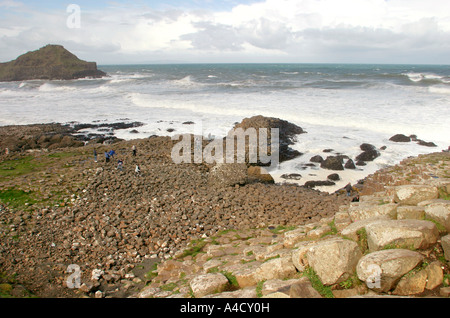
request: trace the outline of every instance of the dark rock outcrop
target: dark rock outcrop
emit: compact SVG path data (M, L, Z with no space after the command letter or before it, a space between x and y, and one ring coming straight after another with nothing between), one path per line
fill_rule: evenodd
M337 156L329 156L321 163L320 167L325 169L332 170L344 170L342 159L341 157Z
M363 152L359 154L356 158L356 161L360 163L358 164L357 162L357 165L361 165L361 162L373 161L375 159L380 156L380 154L376 147L370 144L364 143L360 145L360 148Z
M20 56L15 60L5 63L0 63L0 81L14 81L33 80L37 79L44 80L69 80L88 77L99 78L106 76L107 74L97 69L97 64L94 62L88 62L81 60L62 46L58 45L48 45L38 50L26 53Z
M321 163L325 160L321 157L323 156L318 155L314 155L316 156L311 157L310 162Z
M291 173L289 174L285 174L281 175L281 178L288 180L299 180L303 177L301 176L303 175L295 173Z
M279 128L279 161L282 162L296 158L302 155L302 153L289 147L294 144L296 136L300 134L306 133L301 127L284 120L276 118L262 116L260 115L249 118L245 118L241 123L237 123L234 127L234 129L242 128L245 131L250 128L255 128L258 133L260 128L265 128L267 130L269 153L271 153L271 128ZM248 146L247 148L247 155L248 153Z
M406 136L406 135L401 134L397 134L393 136L388 140L395 142L409 142L411 141L411 137Z
M350 159L345 163L344 168L347 169L356 169L356 167L354 161L351 159Z
M316 181L312 180L314 181L307 181L304 185L304 187L308 188L312 188L320 186L332 186L336 183L328 180L324 181Z

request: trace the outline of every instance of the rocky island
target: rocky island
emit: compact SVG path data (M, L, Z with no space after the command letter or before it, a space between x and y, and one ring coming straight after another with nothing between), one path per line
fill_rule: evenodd
M80 59L60 45L48 45L40 49L24 54L20 56L15 60L5 63L0 63L0 81L46 80L70 80L88 77L99 78L106 76L106 73L97 69L97 64L94 62L87 62Z

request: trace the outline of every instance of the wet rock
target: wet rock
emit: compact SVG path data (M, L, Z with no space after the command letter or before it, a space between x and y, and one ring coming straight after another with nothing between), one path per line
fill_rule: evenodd
M321 163L320 167L325 169L332 170L344 170L343 163L341 158L337 156L329 156Z
M321 163L325 160L321 157L323 156L318 155L314 155L316 156L311 157L310 161L313 162L317 163Z
M335 182L329 180L321 181L310 180L310 181L305 182L304 187L308 188L312 188L322 186L331 186L335 185Z
M281 175L281 178L288 180L299 180L303 177L301 176L303 175L295 173L291 173L289 174L285 174Z
M406 136L406 135L401 134L397 134L389 138L390 141L397 142L409 142L411 141L411 137Z
M345 169L356 169L356 167L354 161L351 159L347 160L347 161L344 166Z

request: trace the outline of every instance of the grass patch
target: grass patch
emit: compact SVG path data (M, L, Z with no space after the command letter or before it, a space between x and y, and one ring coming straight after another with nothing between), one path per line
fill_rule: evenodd
M225 271L221 271L222 274L226 277L233 288L239 289L239 285L236 278L231 272Z
M357 244L358 242L359 248L360 248L363 255L365 255L368 251L369 250L368 245L367 234L365 228L362 228L356 232L358 239Z
M50 158L54 158L61 159L66 158L73 157L81 155L80 153L72 152L56 152L58 153L53 153L48 155L47 157Z
M446 200L450 200L450 194L446 193L442 188L439 188L439 198L442 199Z
M37 162L33 156L26 156L20 158L9 160L4 161L0 163L0 180L23 175L31 173L38 170L44 165L42 162Z
M157 269L158 263L154 263L149 271L144 274L144 277L146 281L146 283L153 280L154 278L158 276Z
M262 291L265 280L261 281L259 281L256 286L256 294L258 298L264 297L263 296Z
M334 298L334 296L330 287L326 286L324 286L320 279L313 269L311 267L307 267L303 272L302 274L309 279L314 289L316 289L319 293L321 295L325 298Z
M190 256L194 257L198 254L203 252L203 248L205 247L207 243L204 239L199 239L201 240L195 240L191 241L191 245L192 245L189 249L185 250L179 258L180 259L185 258L183 257Z
M289 226L289 227L278 225L280 226L278 226L274 228L269 228L270 232L272 232L274 234L278 234L282 233L286 231L294 230L296 228L293 226Z
M1 191L0 192L0 201L1 201L11 207L16 208L21 208L27 205L32 205L36 203L37 202L34 197L32 192L26 192L22 190L18 190L13 188L5 190Z

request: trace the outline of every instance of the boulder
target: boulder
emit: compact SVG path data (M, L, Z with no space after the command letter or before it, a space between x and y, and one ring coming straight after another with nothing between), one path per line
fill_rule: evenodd
M347 160L347 161L344 166L345 169L356 169L356 167L354 161L351 159Z
M309 188L313 188L319 186L331 186L335 185L335 182L327 180L323 181L318 181L313 180L305 182L304 187Z
M305 241L297 244L296 243L296 248L293 250L292 255L292 260L293 264L295 267L299 272L303 272L309 264L308 265L307 253L309 250L309 248L316 244L314 241Z
M311 157L310 162L319 163L321 163L325 160L321 157L323 156L318 155L314 155L316 156Z
M389 138L390 141L397 142L409 142L411 141L411 137L406 136L406 135L401 134L397 134Z
M306 236L306 231L304 227L299 227L299 228L289 231L285 232L283 235L283 246L286 248L291 248L297 243L303 240Z
M340 179L340 178L339 174L335 173L333 174L331 174L327 176L327 179L334 181L339 181Z
M386 292L392 289L401 277L413 269L423 261L424 257L419 253L414 251L403 249L390 249L386 250L378 251L363 256L358 262L356 269L357 275L360 280L366 283L367 287L376 291L377 292Z
M360 149L363 151L372 151L376 149L376 147L374 145L366 143L364 143L360 145Z
M418 145L429 147L438 147L435 143L431 142L427 142L419 139L417 142Z
M341 158L337 156L328 156L325 160L321 162L320 167L325 169L332 170L344 170L343 163Z
M263 263L256 269L255 273L258 281L273 279L283 279L291 277L296 273L296 269L293 264L291 257L281 257L279 258L272 259Z
M425 270L427 274L427 280L425 288L428 290L432 290L442 284L444 277L444 275L442 267L442 263L439 261L434 261L425 268Z
M240 288L243 288L256 285L258 281L258 278L256 274L256 270L260 267L261 263L257 261L247 264L236 264L225 268L225 270L231 273L235 277L238 284Z
M362 254L357 243L350 240L339 238L333 238L318 242L308 249L306 255L310 266L312 267L319 277L324 285L332 285L344 281L354 274L358 261L362 256Z
M302 175L297 173L291 173L289 174L284 174L280 176L280 178L288 180L300 180L302 177Z
M358 202L352 202L349 207L348 212L352 221L356 221L361 220L368 219L376 217L385 216L391 219L395 219L397 214L397 204L393 203L381 204L377 204L375 205L370 203Z
M435 244L439 236L439 232L436 225L432 221L416 220L385 220L381 221L377 221L366 225L365 228L366 229L369 251L377 251L389 245L392 245L406 248L423 249L427 248Z
M420 206L412 206L406 205L408 206L398 206L397 209L397 219L415 219L420 220L424 219L425 215L425 208Z
M353 222L347 226L343 229L342 229L341 233L343 237L349 238L355 241L359 241L358 233L360 230L365 229L366 226L373 223L390 219L386 216L378 216L380 217L376 217L359 220Z
M357 160L357 164L363 162L367 162L375 160L376 158L380 156L380 153L375 149L370 149L372 150L368 150L364 151L358 155L355 159Z
M229 284L228 280L223 274L219 273L208 273L210 274L199 275L193 278L190 282L190 286L195 297L200 298L210 294L224 291Z
M406 185L396 186L394 189L394 202L398 203L401 205L416 205L423 201L430 200L438 198L439 194L437 187L428 185L414 185Z
M447 235L442 237L441 238L441 245L443 249L444 253L444 256L447 261L450 261L450 234Z
M429 204L424 207L425 211L425 216L430 219L438 222L446 228L446 230L450 232L450 200L436 199L435 200L431 200Z
M412 273L401 278L393 292L393 294L406 296L418 294L422 293L425 289L427 281L427 274L425 270L420 270L420 271Z

